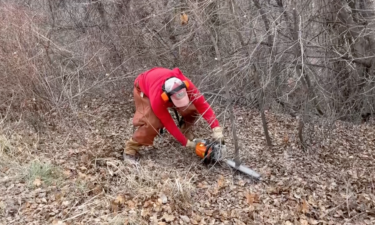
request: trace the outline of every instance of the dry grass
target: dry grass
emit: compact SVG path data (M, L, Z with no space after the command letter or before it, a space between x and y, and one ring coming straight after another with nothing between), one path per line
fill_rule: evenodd
M151 196L160 192L166 193L169 197L182 202L191 202L191 195L194 190L194 186L190 183L192 178L187 177L186 172L173 170L172 168L167 168L159 167L150 160L145 166L141 165L131 167L127 167L122 164L122 170L121 179L125 186L129 190L133 190L140 195L145 196Z
M161 166L150 160L144 161L140 164L132 165L128 165L119 160L110 159L105 162L106 172L106 176L102 178L103 182L101 187L108 187L108 195L105 199L109 208L111 208L114 201L120 196L125 196L123 202L118 207L123 207L124 211L129 206L131 211L126 210L126 212L120 213L112 212L113 217L110 220L110 224L124 224L125 220L129 224L149 224L148 216L144 216L149 212L137 210L145 204L159 204L161 208L167 206L172 206L176 209L185 209L190 208L194 201L193 197L196 190L192 181L193 177L189 176L187 171L173 169L173 168Z
M9 179L17 177L21 174L23 168L19 161L20 157L18 156L17 155L16 146L12 145L10 140L4 135L0 135L0 177L6 177L3 179Z
M36 180L40 180L42 184L51 185L58 185L61 181L61 175L62 177L61 171L58 167L50 163L46 162L41 162L38 160L31 162L25 169L24 178L29 186L32 186Z
M6 155L10 154L12 148L13 148L10 143L10 142L4 135L0 135L0 152L2 155Z
M9 123L6 127L4 123L0 127L0 174L7 177L7 179L19 179L25 171L25 166L32 160L41 157L31 154L38 146L38 134L33 134L27 133L27 130L22 131L25 127L18 127L18 123L9 124Z

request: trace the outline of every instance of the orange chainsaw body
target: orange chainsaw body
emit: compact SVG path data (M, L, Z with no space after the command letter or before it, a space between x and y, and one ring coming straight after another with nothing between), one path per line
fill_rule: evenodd
M195 151L196 153L199 157L203 159L205 157L205 153L207 148L206 144L203 142L199 142L196 144ZM211 152L212 150L211 146L210 148L207 155L209 155Z

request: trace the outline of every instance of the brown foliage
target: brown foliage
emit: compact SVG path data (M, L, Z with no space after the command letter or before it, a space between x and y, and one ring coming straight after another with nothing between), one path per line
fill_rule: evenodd
M7 108L20 111L39 111L46 105L44 101L49 100L50 95L48 87L40 70L45 62L41 56L43 50L40 45L40 38L37 33L36 23L40 23L44 20L37 15L34 17L29 9L15 5L5 4L0 7L1 20L0 21L0 62L0 113L4 114Z

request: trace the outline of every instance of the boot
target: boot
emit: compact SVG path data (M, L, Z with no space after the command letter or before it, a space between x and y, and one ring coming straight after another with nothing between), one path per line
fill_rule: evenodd
M126 146L124 150L123 156L125 161L127 161L129 160L133 162L138 161L140 157L140 155L138 152L142 145L135 141L131 138L130 138L126 144Z

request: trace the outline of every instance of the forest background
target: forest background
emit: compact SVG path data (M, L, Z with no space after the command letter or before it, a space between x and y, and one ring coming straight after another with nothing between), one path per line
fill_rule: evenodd
M37 221L64 224L143 223L200 224L217 222L227 224L289 224L371 224L374 220L374 168L373 164L375 140L373 121L375 102L375 6L373 0L264 0L163 0L159 1L133 0L70 0L0 0L0 157L1 193L9 193L0 197L0 224L23 224ZM140 73L155 66L171 68L177 67L196 84L215 110L221 123L225 126L225 133L231 154L237 149L243 162L264 175L267 181L256 183L226 168L207 168L201 165L195 155L182 149L168 136L160 139L158 149L145 152L149 156L140 169L123 165L119 156L125 141L132 133L131 117L134 112L132 92L134 78ZM201 121L202 131L197 131L196 135L209 136L208 126ZM171 154L164 151L172 146L176 151ZM201 194L208 195L207 199L200 198Z

